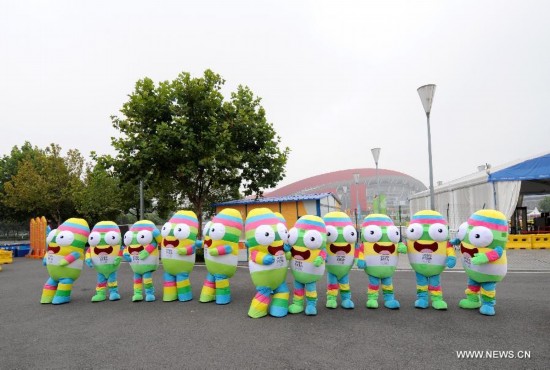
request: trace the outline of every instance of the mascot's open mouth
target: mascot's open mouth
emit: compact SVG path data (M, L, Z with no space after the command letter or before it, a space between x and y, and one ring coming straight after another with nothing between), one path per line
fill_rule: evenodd
M268 247L268 251L271 255L275 255L284 253L284 250L282 246L276 247L270 246Z
M338 254L343 255L347 254L351 252L351 246L352 245L348 244L344 246L337 246L333 244L330 244L330 250L333 254L338 255ZM341 252L343 253L338 253Z
M58 246L56 247L48 246L48 252L53 252L51 253L56 254L60 251L60 247Z
M475 254L479 252L480 251L476 248L471 249L467 248L464 247L461 242L461 254L467 254L471 256L472 257L474 257Z
M306 260L310 257L311 253L309 250L307 250L303 252L301 252L293 248L292 247L291 254L294 259L301 260Z
M113 248L111 245L110 247L102 249L98 248L99 247L94 247L94 252L96 255L100 255L101 253L110 254L113 252Z
M204 244L206 247L210 247L212 244L212 239L209 239L204 241Z
M142 252L140 251L144 250L144 247L140 245L139 247L128 247L128 251L130 255L131 254Z
M430 244L421 244L417 242L414 242L414 249L419 252L422 253L431 253L437 251L438 247L438 243L436 242L434 242Z
M373 247L374 251L379 254L393 254L395 251L395 246L396 245L392 244L388 246L378 245L380 244L375 243Z
M163 239L163 246L166 247L171 248L175 248L179 245L179 241L178 239L171 241L166 240L168 239Z

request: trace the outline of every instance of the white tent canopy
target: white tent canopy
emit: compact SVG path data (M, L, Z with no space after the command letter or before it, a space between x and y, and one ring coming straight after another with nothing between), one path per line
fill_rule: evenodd
M523 180L518 175L517 179L497 180L490 182L490 174L513 167L517 169L518 165L529 162L530 164L535 159L540 162L542 160L548 167L550 156L550 152L525 159L517 160L507 164L492 167L482 166L478 172L438 186L434 186L434 208L448 219L450 230L457 230L461 223L467 220L470 215L476 211L485 208L497 209L506 215L510 220L516 208L520 192L533 193L527 186L527 180ZM426 190L409 197L411 214L424 209L430 209L430 191ZM543 189L547 189L550 176L550 171L545 168L541 171L545 173L534 181L539 184L545 182ZM538 190L544 192L547 190Z

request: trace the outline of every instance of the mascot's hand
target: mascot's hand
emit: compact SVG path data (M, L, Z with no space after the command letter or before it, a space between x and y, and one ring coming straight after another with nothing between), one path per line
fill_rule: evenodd
M286 244L283 244L283 248L284 252L290 252L292 247L288 244L284 243Z
M452 256L448 256L446 262L446 266L449 268L454 268L456 264L456 257Z
M123 257L126 262L131 262L131 257L129 253L125 253L124 252Z
M61 259L59 263L59 266L66 266L70 263L65 259Z
M313 263L315 267L318 267L322 265L324 261L324 260L321 256L317 256L314 260Z
M114 266L119 266L119 265L121 262L122 258L119 256L118 256L114 258L114 263L113 261Z
M219 256L219 253L217 247L210 247L209 249L208 247L209 254L212 256Z
M360 269L365 269L366 267L366 261L362 259L358 259L357 263L357 267Z
M140 260L144 260L151 254L145 250L143 250L139 252L139 258Z
M42 262L43 266L47 266L47 260L45 256L42 260Z
M263 259L263 261L262 261L264 265L270 265L274 263L275 259L273 255L269 254L267 254Z
M474 257L471 260L474 265L478 265L485 264L489 262L489 260L486 254L484 253L475 253Z
M405 244L401 242L399 242L397 248L398 253L403 254L407 253L407 248Z
M291 261L290 260L292 256L290 251L286 252L285 251L285 256L287 260L287 261Z
M194 244L195 248L203 248L203 242L204 241L200 240L197 239Z
M451 245L456 246L460 244L461 243L460 239L456 238L452 239L449 242Z
M88 267L93 268L93 264L91 259L90 258L86 258L88 259L85 259L85 262Z
M187 250L186 248L178 247L177 249L176 247L176 251L178 255L182 255L183 256L187 255Z

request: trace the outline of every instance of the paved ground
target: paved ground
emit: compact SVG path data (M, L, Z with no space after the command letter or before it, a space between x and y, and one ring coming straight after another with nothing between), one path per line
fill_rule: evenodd
M255 293L246 267L240 268L232 280L233 302L226 306L199 303L197 299L206 272L204 266L197 266L191 276L195 300L185 303L173 302L131 303L131 274L128 264L122 264L119 278L122 301L91 303L95 281L95 273L87 267L76 283L71 303L59 306L39 305L41 289L48 275L39 261L19 257L0 271L0 369L48 368L115 368L119 369L172 368L262 368L309 369L358 368L419 369L442 368L548 369L550 360L550 251L509 251L511 272L497 288L497 316L490 317L459 309L456 304L463 296L466 278L460 270L444 273L442 279L444 295L449 305L447 312L414 309L415 291L414 275L403 258L394 282L401 309L394 312L384 308L369 310L364 307L367 279L362 271L354 270L351 274L351 284L356 306L355 310L325 309L325 280L318 284L319 298L319 316L292 315L278 319L270 317L255 320L247 317L248 304ZM457 359L456 350L507 351L530 351L530 359ZM157 297L161 298L162 272L162 268L154 274Z

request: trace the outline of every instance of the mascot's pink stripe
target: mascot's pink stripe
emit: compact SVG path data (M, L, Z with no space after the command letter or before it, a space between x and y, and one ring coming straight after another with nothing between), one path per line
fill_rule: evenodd
M344 227L350 225L352 225L352 223L348 221L337 221L325 220L327 226Z
M269 304L270 300L271 299L267 296L261 295L257 295L255 298L260 302L262 303Z
M85 230L79 228L66 225L63 226L58 228L58 231L70 231L74 233L88 237L89 233L89 231Z
M130 228L130 232L131 231L137 232L145 230L150 231L152 232L154 228L150 225L145 225L143 226L134 226Z
M279 220L275 218L272 218L268 219L260 220L248 223L244 226L247 231L251 229L255 229L259 226L264 225L264 224L269 226L278 224L279 222Z
M362 227L365 227L370 225L383 226L392 226L393 224L393 222L389 221L375 221L367 220L369 221L365 221L362 225Z
M508 231L508 226L506 225L498 225L493 223L475 220L470 218L468 221L469 224L473 226L484 226L488 228L493 230L504 231L504 232Z
M164 286L167 287L172 287L176 286L176 282L174 281L175 282L170 282L166 281L168 282L164 282Z
M315 230L325 234L326 231L326 227L322 225L317 226L319 225L305 224L296 224L296 227L300 229L309 231L310 230Z

